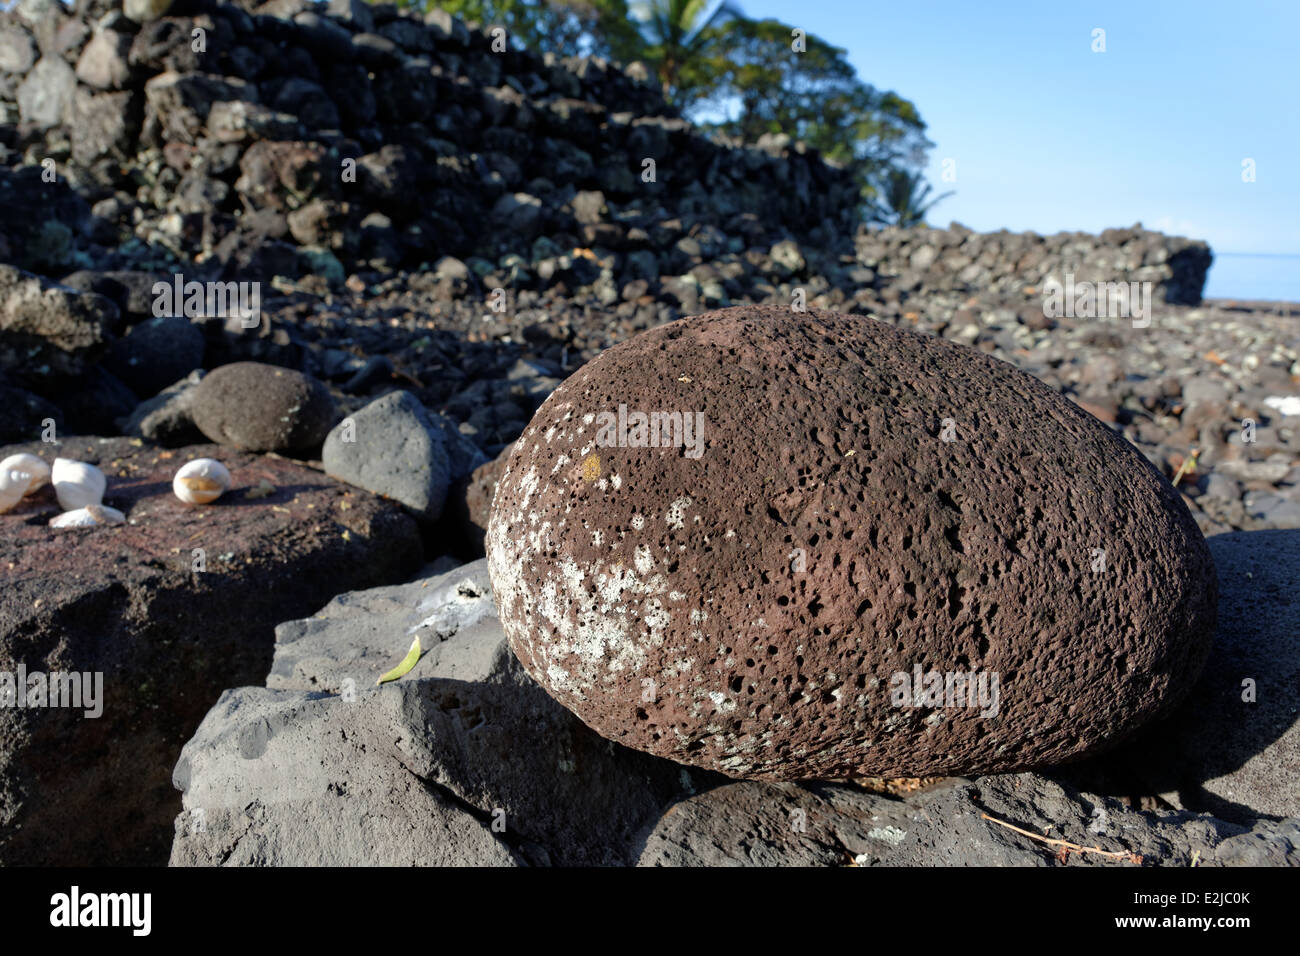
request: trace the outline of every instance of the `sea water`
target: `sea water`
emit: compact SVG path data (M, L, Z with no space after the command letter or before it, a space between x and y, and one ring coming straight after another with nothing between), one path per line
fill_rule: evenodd
M1220 253L1216 251L1203 294L1207 298L1300 302L1300 254L1258 254Z

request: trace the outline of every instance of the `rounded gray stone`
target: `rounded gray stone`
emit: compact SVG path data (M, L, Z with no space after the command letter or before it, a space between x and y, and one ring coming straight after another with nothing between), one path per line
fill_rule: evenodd
M190 409L195 424L210 440L243 450L258 451L303 451L319 445L329 431L336 414L334 402L327 388L317 380L294 370L256 362L239 362L220 367L208 373L195 387Z

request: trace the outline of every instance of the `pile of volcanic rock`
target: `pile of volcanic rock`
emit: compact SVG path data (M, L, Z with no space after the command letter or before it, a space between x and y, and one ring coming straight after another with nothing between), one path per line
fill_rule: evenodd
M1042 287L1050 278L1063 283L1067 274L1078 282L1151 282L1159 301L1173 304L1198 305L1212 257L1205 242L1164 236L1135 226L1127 229L1107 229L1098 234L1064 232L1049 236L1005 231L980 234L954 223L947 229L910 229L894 227L860 232L854 239L858 261L887 277L889 286L902 294L919 291L1014 295L1025 286Z
M0 16L0 261L13 265L0 276L0 390L16 413L0 422L0 440L31 440L51 421L60 434L128 434L167 444L196 440L175 415L157 413L191 373L242 359L275 363L329 383L343 412L396 388L409 389L426 407L448 413L490 458L515 438L551 386L609 338L547 326L489 340L457 333L484 312L483 297L500 287L577 328L593 307L631 306L643 322L662 321L696 305L733 282L739 251L758 254L761 269L802 260L792 235L816 247L851 228L852 185L846 173L780 136L750 147L709 139L673 113L639 67L617 68L596 59L563 60L512 47L495 52L489 35L434 10L424 19L386 4L278 2L255 6L186 0L173 4L82 3L70 12L59 2L24 0ZM223 315L183 316L159 305L153 287L176 276L186 281L236 278L259 284L266 320L249 329ZM455 317L408 323L416 303L366 303L394 280L454 309ZM722 274L688 273L701 256L724 256ZM553 311L537 298L541 289L565 301ZM680 273L660 297L660 273Z
M852 228L854 188L850 174L777 137L758 147L712 141L668 108L641 67L619 68L596 58L562 59L511 45L494 51L492 37L436 10L423 17L383 4L335 0L327 6L300 0L275 0L261 5L195 0L136 5L84 0L71 15L55 0L23 0L0 21L0 105L8 163L49 164L76 187L89 206L91 239L108 254L96 260L120 268L154 263L262 278L415 267L447 255L478 257L492 269L508 254L518 269L540 269L532 245L540 235L555 239L561 251L599 246L624 254L649 273L660 249L707 225L741 249L797 234L821 243Z
M491 35L434 10L424 17L383 4L279 0L258 6L197 0L126 5L90 0L69 11L56 0L24 0L0 15L0 260L84 294L72 295L8 271L0 283L0 387L18 415L0 422L0 440L30 440L48 419L65 432L171 440L152 427L150 402L195 370L244 359L278 364L321 379L344 411L395 389L409 389L427 408L446 415L491 459L514 440L550 388L581 363L638 331L710 308L746 303L805 304L914 324L1018 362L1059 326L1026 291L1063 272L1115 281L1152 281L1162 303L1195 302L1209 261L1206 246L1135 229L1085 236L856 228L850 177L782 134L747 145L704 134L669 109L637 64L623 69L593 58L564 60L513 46L494 51ZM180 275L185 281L223 279L258 283L264 320L250 329L217 314L178 319L150 290ZM1074 383L1050 357L1030 369L1067 391Z
M490 35L434 10L423 18L386 4L279 0L259 6L188 0L124 10L98 0L67 14L57 0L25 0L0 18L0 139L11 170L0 169L0 238L7 262L55 276L86 267L305 282L318 291L339 293L350 277L427 270L445 299L506 290L514 312L553 292L646 324L729 304L790 300L796 286L814 305L867 312L924 289L1007 290L1036 278L1035 268L1077 264L1110 280L1152 279L1169 301L1195 301L1209 260L1205 246L1134 230L1099 237L873 231L859 228L852 176L781 133L749 145L702 133L666 106L638 64L622 69L594 58L565 60L512 46L496 52Z

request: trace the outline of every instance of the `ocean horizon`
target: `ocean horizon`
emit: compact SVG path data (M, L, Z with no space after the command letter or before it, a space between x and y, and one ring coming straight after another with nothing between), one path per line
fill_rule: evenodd
M1300 302L1300 254L1238 253L1214 251L1214 259L1207 278L1203 294L1205 298L1294 302Z

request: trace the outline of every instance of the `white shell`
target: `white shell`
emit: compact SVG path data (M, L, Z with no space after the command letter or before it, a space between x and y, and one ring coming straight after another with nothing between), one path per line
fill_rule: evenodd
M220 462L214 459L206 458L189 461L179 469L173 481L173 491L182 501L192 504L206 504L220 497L231 485L231 476L227 468Z
M53 518L49 523L50 528L60 528L91 527L110 524L118 524L124 522L125 516L121 511L107 506L93 504L85 507L67 511Z
M52 470L51 479L60 505L66 512L92 505L101 505L107 482L105 476L98 468L90 464L63 458L56 458Z
M19 503L27 492L32 481L33 477L30 472L16 468L8 467L0 470L0 513L6 513Z
M42 459L34 454L26 453L20 453L8 457L0 462L0 473L16 470L26 472L31 475L31 481L25 494L30 495L46 484L50 477L51 471L50 466Z

